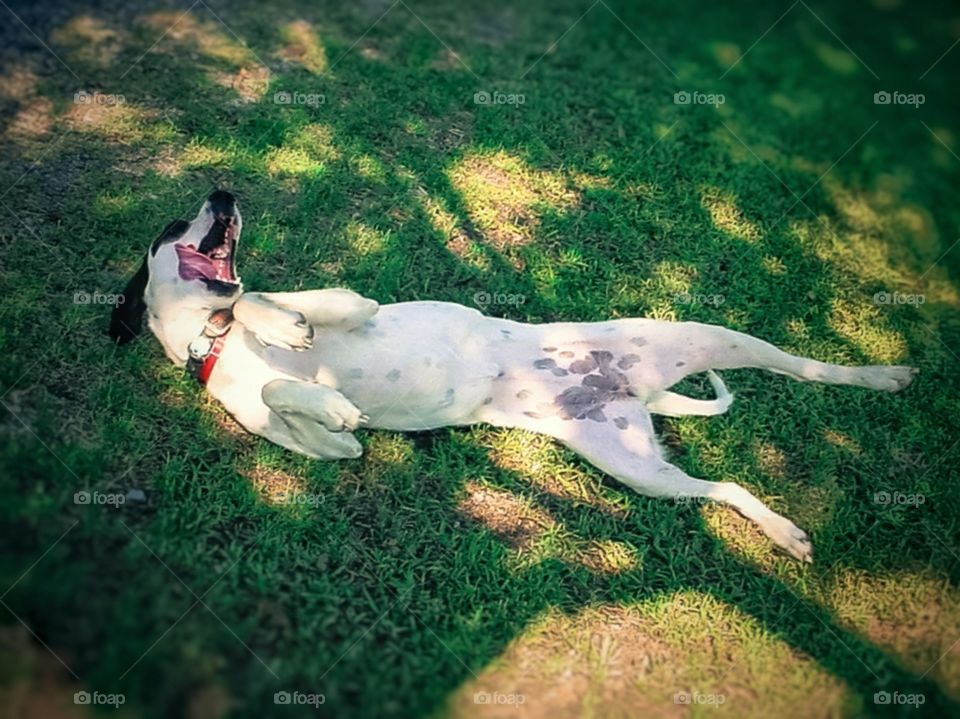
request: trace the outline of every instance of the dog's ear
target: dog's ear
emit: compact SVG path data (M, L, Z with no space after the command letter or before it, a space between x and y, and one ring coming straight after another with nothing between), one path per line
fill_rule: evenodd
M118 303L113 310L109 332L110 337L119 344L126 344L135 339L141 333L143 316L146 309L144 297L149 275L146 255L142 264L136 273L119 296Z

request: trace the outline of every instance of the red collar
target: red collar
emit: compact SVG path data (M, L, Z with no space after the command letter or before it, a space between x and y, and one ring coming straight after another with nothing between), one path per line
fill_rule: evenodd
M187 363L187 371L202 385L206 385L220 356L226 337L233 325L233 316L231 308L223 308L210 314L206 321L200 337L190 343L188 350L190 356ZM194 346L194 342L206 340L209 344L205 354L200 355Z
M226 337L229 332L229 328L225 333L219 336L214 339L209 352L204 359L197 372L196 377L200 384L205 386L218 360Z

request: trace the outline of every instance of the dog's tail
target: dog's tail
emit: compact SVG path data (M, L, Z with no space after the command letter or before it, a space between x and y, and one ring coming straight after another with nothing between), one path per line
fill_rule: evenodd
M686 416L712 416L721 414L727 411L733 401L734 396L728 390L721 378L711 370L707 370L707 376L717 396L715 400L698 400L667 391L659 391L646 400L646 408L652 413L673 417Z

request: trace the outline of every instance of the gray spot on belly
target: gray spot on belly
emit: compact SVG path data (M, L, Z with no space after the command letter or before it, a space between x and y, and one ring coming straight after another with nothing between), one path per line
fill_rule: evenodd
M649 343L645 338L641 337L635 337L630 339L630 342L636 346L641 347L645 346Z
M574 361L569 367L569 371L576 374L587 374L597 368L597 363L593 357L588 357L583 359Z
M493 403L493 398L492 396L490 397L486 397L483 402L483 405L489 405Z
M599 422L606 422L607 418L603 411L607 403L633 396L627 376L611 367L613 356L609 351L591 351L589 357L571 364L571 371L586 375L582 380L580 386L569 387L554 398L554 403L563 419L588 419ZM596 369L597 373L589 373Z
M401 371L398 369L394 369L386 374L387 379L391 382L395 382L399 379L401 375Z
M427 367L431 367L433 362L433 358L429 356L425 356L427 357L424 357L424 365Z
M531 392L525 389L516 393L516 398L523 400L527 399L531 396Z
M628 428L629 424L628 420L625 417L619 416L612 420L619 430L624 430Z
M568 371L557 366L556 361L551 358L544 359L538 359L533 362L533 367L540 370L549 370L555 376L567 376Z
M555 403L559 406L561 416L565 419L585 419L589 413L595 410L602 409L603 404L597 393L588 388L577 386L566 389L555 398Z
M555 347L549 346L551 347L545 347L541 348L543 352L550 353L554 352L558 349Z
M451 406L454 402L455 396L455 388L448 388L445 393L444 398L440 404L442 408Z
M503 338L506 339L512 339L512 333L510 330L502 329L500 331Z
M641 362L641 357L636 354L626 354L617 363L617 367L621 369L628 369L637 363Z
M348 377L352 379L359 379L363 377L363 370L360 368L351 368L348 373Z
M681 367L686 365L687 364L683 361L678 361L675 366L677 367Z

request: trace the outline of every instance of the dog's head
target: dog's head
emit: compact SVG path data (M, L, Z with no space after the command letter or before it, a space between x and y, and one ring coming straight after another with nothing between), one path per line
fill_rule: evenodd
M124 300L114 308L109 332L111 337L120 344L130 342L140 334L144 313L148 314L150 327L173 360L186 362L188 341L199 335L210 312L233 304L242 291L236 268L236 258L242 223L235 199L229 192L219 190L212 193L192 221L176 220L170 223L151 245L140 268L122 292Z

